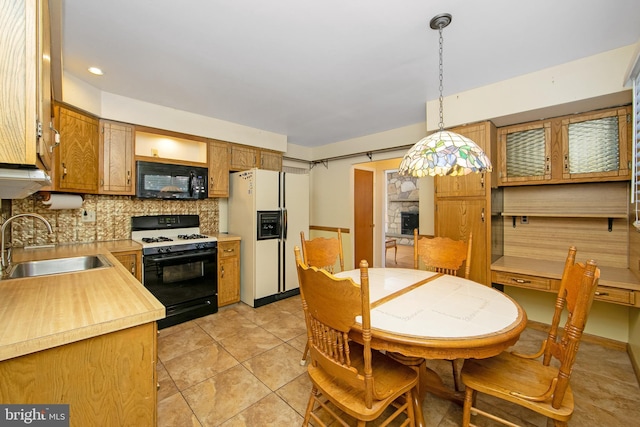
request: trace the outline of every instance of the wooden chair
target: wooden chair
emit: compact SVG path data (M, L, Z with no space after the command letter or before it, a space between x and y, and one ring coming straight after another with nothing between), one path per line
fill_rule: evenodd
M417 227L414 231L414 269L419 269L421 260L423 267L427 270L452 275L459 275L461 267L464 263L464 278L469 278L471 263L472 233L469 234L468 241L458 241L445 237L419 238ZM451 360L455 391L460 391L460 386L458 377L459 365L458 360Z
M600 271L592 259L584 263L575 263L576 247L570 247L555 305L555 309L549 333L536 354L525 355L514 352L505 352L493 358L476 360L467 360L461 372L461 378L466 388L463 412L463 426L470 426L471 413L480 414L506 425L514 426L509 421L479 409L475 406L477 392L482 393L520 405L552 419L555 426L566 426L573 412L574 406L573 394L569 384L572 369L599 279ZM568 316L563 329L559 330L559 324L565 308ZM549 364L555 358L559 363Z
M330 238L318 237L311 240L305 240L304 231L300 232L301 240L302 253L305 264L313 266L327 270L333 275L335 266L339 260L340 271L344 271L344 259L343 254L341 230L338 227L337 238Z
M341 230L338 227L337 238L328 238L320 237L310 240L306 240L303 231L300 232L301 240L302 253L305 264L323 269L333 274L336 263L339 261L340 271L344 271L344 265ZM305 365L308 352L308 343L304 350L303 356L300 362L301 365Z
M406 418L400 426L416 426L412 397L418 383L417 373L412 369L397 362L377 351L371 351L371 340L368 265L364 259L360 264L361 285L356 284L351 278L338 279L324 270L308 266L301 260L300 249L296 246L295 251L301 298L305 316L311 360L308 366L308 373L313 385L302 426L307 426L312 418L315 425L326 426L317 412L322 409L342 425L350 425L340 416L346 414L358 420L357 425L361 426L380 417L390 405L398 406L385 421L389 422L405 412ZM349 339L349 332L358 315L361 319L363 345Z
M419 238L418 229L414 229L414 268L419 269L421 260L426 270L453 275L459 275L459 271L463 264L465 265L463 277L469 278L471 263L472 233L470 233L467 241L458 241L445 237L424 238Z

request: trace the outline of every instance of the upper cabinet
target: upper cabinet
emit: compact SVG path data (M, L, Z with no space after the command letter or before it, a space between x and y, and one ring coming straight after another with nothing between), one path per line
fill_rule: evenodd
M264 150L260 150L260 163L259 168L262 169L278 171L282 171L282 153L274 151Z
M100 120L99 167L99 194L135 195L134 174L134 126L116 122Z
M93 117L57 104L55 109L56 126L60 133L61 142L55 154L54 189L58 191L98 194L99 170L99 120Z
M631 107L614 109L562 119L561 135L563 154L563 163L562 178L566 180L584 179L595 180L605 180L628 179L630 168L629 162L630 158L631 120Z
M208 160L209 182L209 189L208 193L209 197L229 197L229 168L230 144L222 141L212 140L208 142Z
M251 168L258 167L258 148L235 144L231 144L230 157L230 162L229 166L231 170L236 171L251 169Z
M51 146L53 142L51 126L50 33L48 0L15 0L2 2L0 18L0 82L0 104L4 106L0 110L0 163L27 165L37 166L47 170L51 167Z
M540 121L527 124L507 127L498 129L499 151L498 149L499 163L497 167L498 183L502 185L511 184L520 184L524 182L537 182L551 180L551 121Z
M550 119L529 123L498 128L498 186L554 183L617 181L629 179L630 142L631 138L631 107L627 106Z

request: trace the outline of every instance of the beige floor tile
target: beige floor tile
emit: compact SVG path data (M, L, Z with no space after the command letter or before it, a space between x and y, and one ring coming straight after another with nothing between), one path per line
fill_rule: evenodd
M276 391L276 394L292 407L297 412L302 415L304 415L312 387L312 384L307 374L305 369L303 374L298 376L288 383Z
M197 418L185 400L182 394L178 393L159 402L158 405L158 427L186 427L190 426L195 427L201 427L201 425Z
M156 369L157 373L157 381L159 385L158 393L157 398L158 402L162 401L162 400L179 392L179 391L171 377L162 363L158 362Z
M191 351L214 344L214 340L208 335L198 326L194 326L168 335L159 341L158 348L158 358L164 363L176 357Z
M275 391L306 371L306 367L300 365L301 353L286 343L284 343L276 347L246 361L242 364L261 381L268 386L271 390Z
M245 368L239 365L204 381L182 392L187 402L204 427L219 425L238 414L271 393L269 389Z
M215 317L215 315L207 316L207 319L198 321L199 326L212 337L216 340L219 341L236 336L241 336L255 332L256 330L263 331L260 327L253 322L236 313L233 317L228 315L219 317Z
M300 426L304 418L283 401L279 397L272 393L242 412L221 425L224 427L242 427L265 426Z
M283 343L283 341L263 328L258 327L229 337L221 340L220 343L227 351L239 361L243 362L249 359L273 348Z
M219 373L227 370L238 364L238 361L218 344L215 343L173 358L163 364L179 390L184 390Z
M287 341L300 335L306 333L306 327L302 319L286 312L283 312L278 315L277 321L269 323L262 324L262 327L275 335L284 341Z

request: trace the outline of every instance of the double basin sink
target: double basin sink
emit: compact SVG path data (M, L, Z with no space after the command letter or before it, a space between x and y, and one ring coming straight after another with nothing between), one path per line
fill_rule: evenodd
M4 278L8 279L34 277L48 275L77 272L102 268L113 267L111 263L103 254L94 255L71 257L34 261L29 261L17 263L12 266Z

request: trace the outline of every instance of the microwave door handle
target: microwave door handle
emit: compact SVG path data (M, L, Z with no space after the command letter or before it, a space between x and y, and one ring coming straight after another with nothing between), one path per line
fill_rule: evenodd
M195 174L192 170L189 174L188 191L190 197L193 197L194 192L195 178Z

